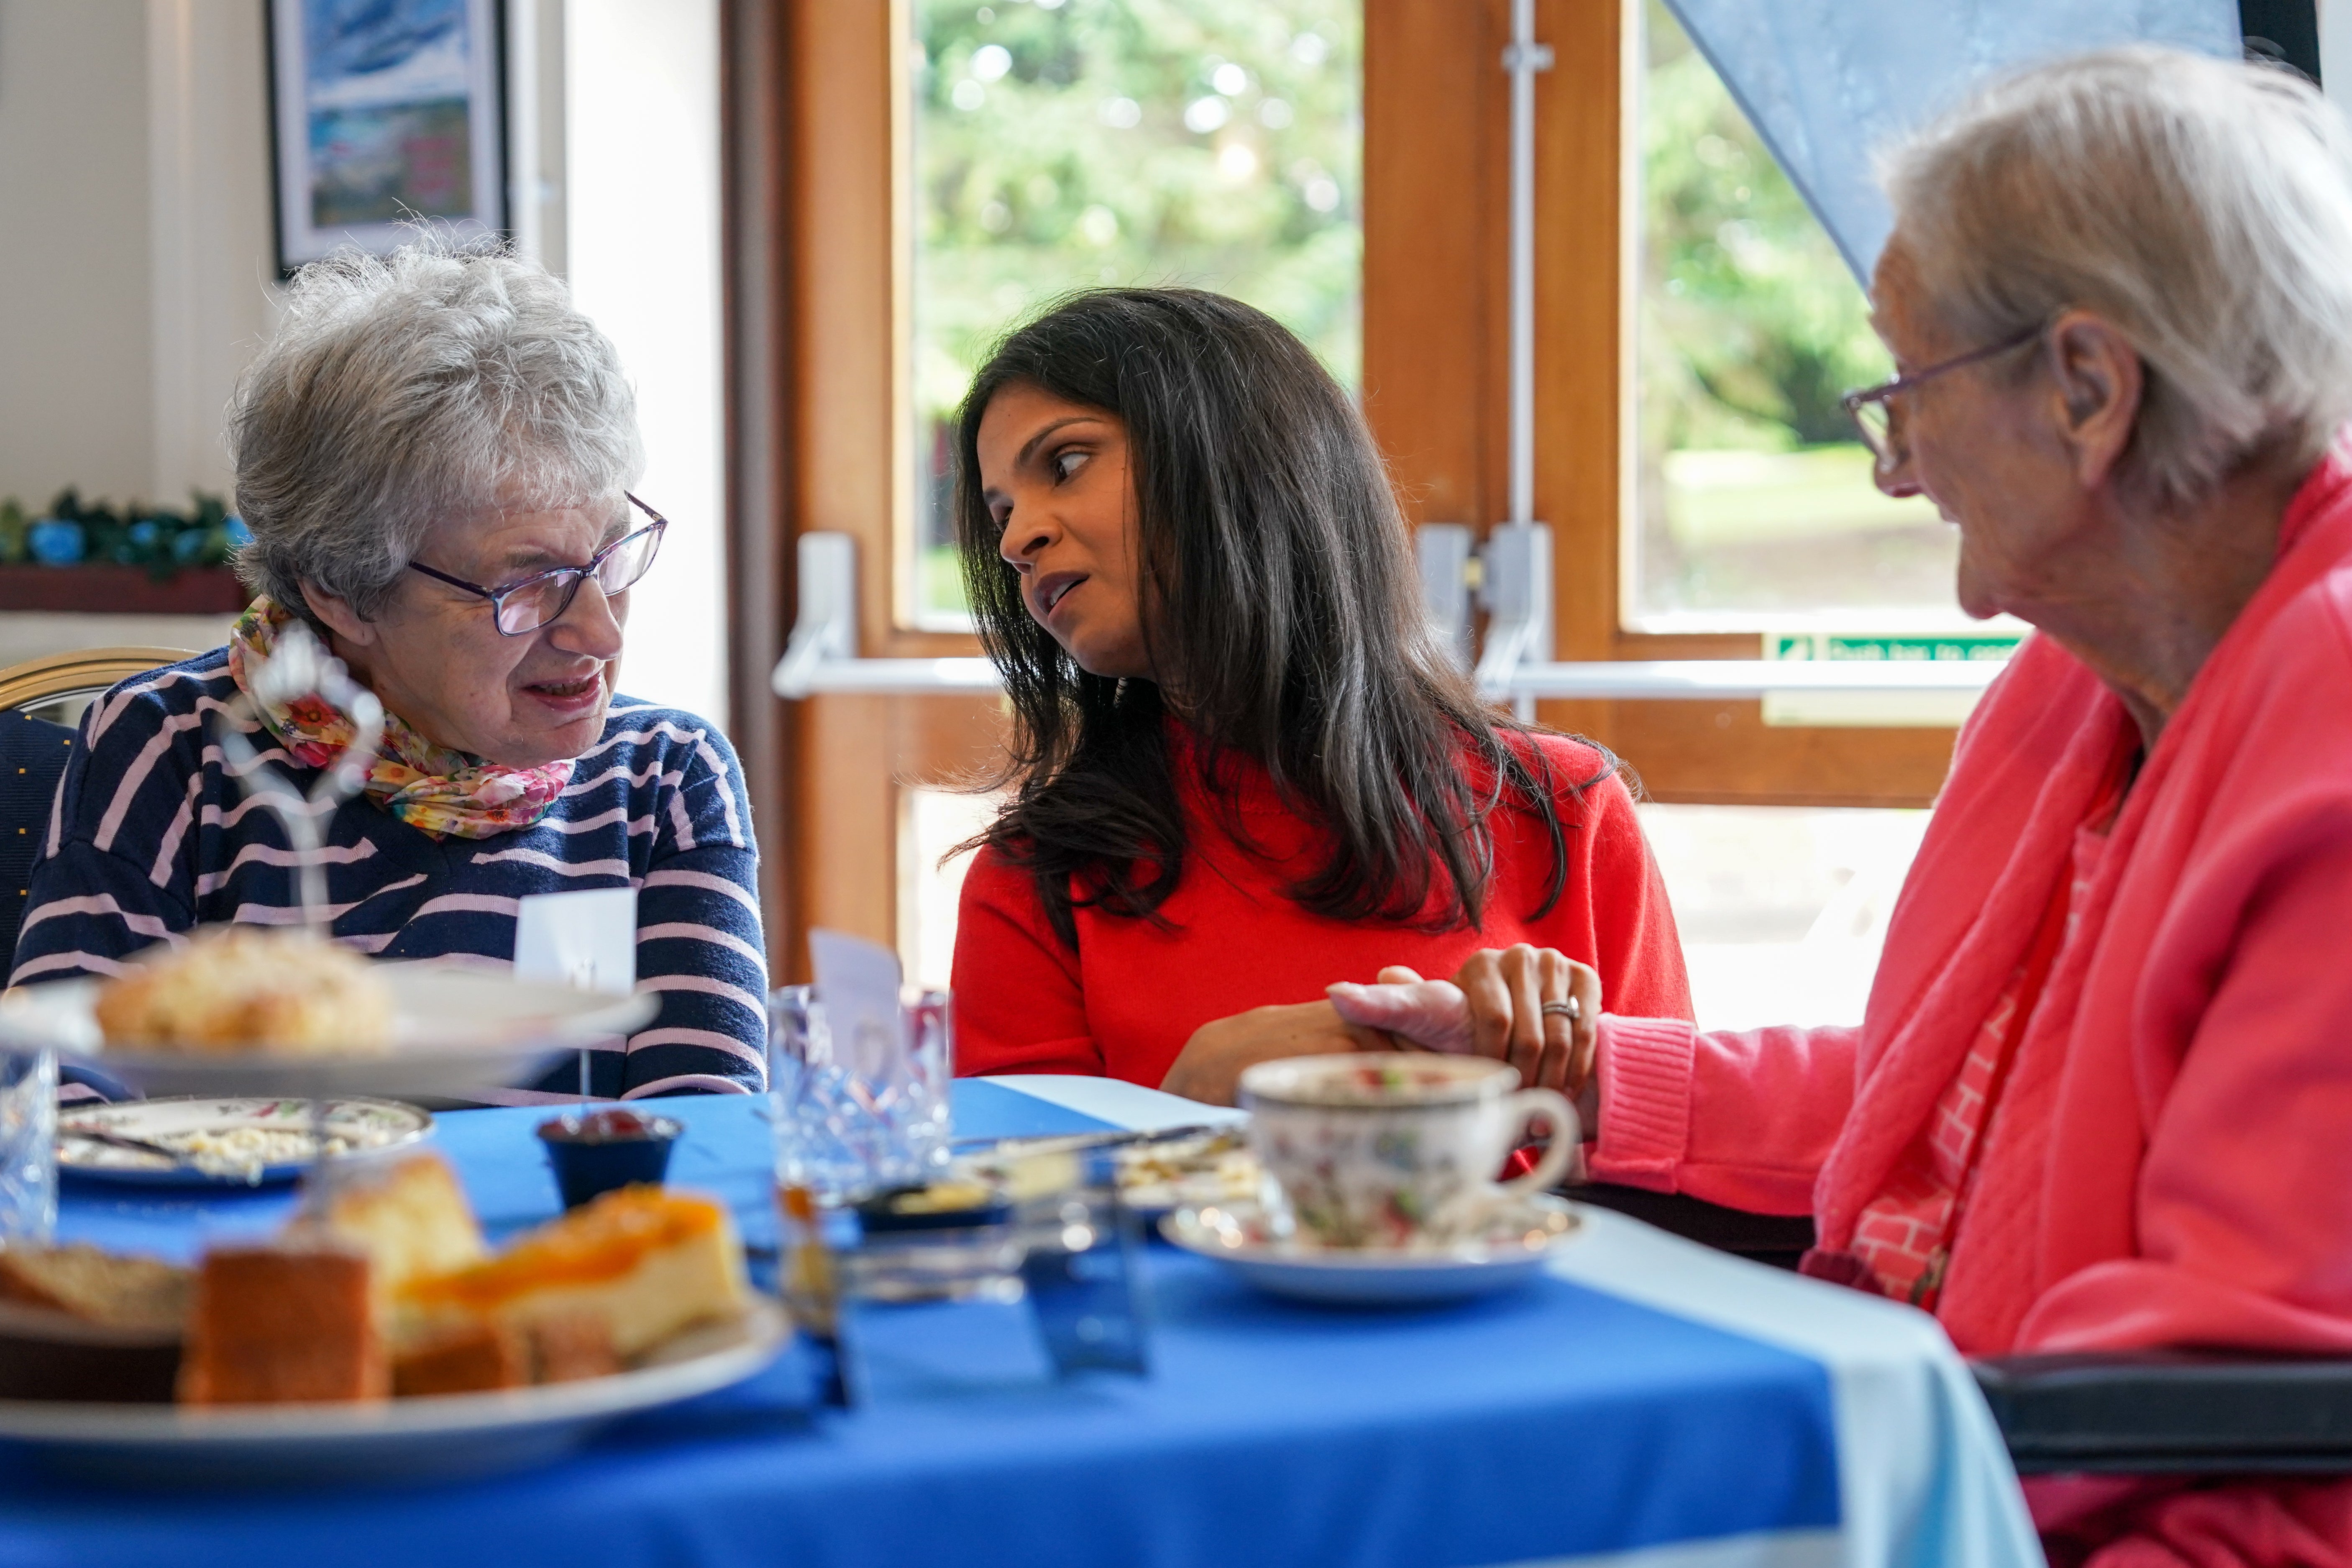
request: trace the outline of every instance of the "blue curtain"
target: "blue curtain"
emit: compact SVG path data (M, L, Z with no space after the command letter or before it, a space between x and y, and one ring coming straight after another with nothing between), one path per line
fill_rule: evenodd
M2235 59L2242 51L2237 0L1664 0L1693 41L1711 63L1865 287L1891 226L1889 210L1873 175L1873 153L1963 98L1972 86L2005 70L2046 58L2131 41L2152 41Z

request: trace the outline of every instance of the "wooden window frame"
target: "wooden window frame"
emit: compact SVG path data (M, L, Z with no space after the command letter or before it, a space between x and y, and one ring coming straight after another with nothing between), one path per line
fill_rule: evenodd
M903 794L912 782L985 770L1002 738L1001 704L973 696L773 698L765 682L789 629L796 535L828 529L857 540L862 657L940 657L975 652L971 637L908 627L906 538L911 524L909 131L908 0L726 0L732 723L762 837L772 968L780 979L800 974L807 928L825 924L892 942L900 937ZM1505 498L1507 79L1500 66L1510 0L1364 0L1364 408L1414 521L1493 524ZM1632 0L1538 0L1538 35L1555 53L1537 89L1537 515L1554 528L1556 658L1582 660L1760 657L1757 635L1663 636L1627 631L1621 623L1622 519L1632 481L1630 143L1622 116L1635 68ZM1925 805L1942 783L1954 737L1948 729L1768 729L1756 702L1546 701L1539 718L1601 741L1629 761L1653 799L1778 805Z
M736 626L732 717L762 841L762 894L772 978L806 979L806 931L824 925L897 946L901 936L904 794L915 781L969 776L984 770L1002 747L1002 707L991 698L825 696L793 703L776 699L766 683L791 627L796 537L817 530L847 533L857 542L860 657L940 657L975 653L971 636L914 630L902 625L901 540L911 521L910 405L906 377L910 249L905 242L909 105L903 87L909 11L904 0L726 0L728 87L731 606Z
M1490 524L1503 516L1506 489L1507 80L1499 61L1509 35L1509 0L1366 0L1364 406L1414 521ZM1639 67L1633 0L1537 0L1537 35L1555 54L1537 85L1536 515L1554 531L1556 658L1570 660L1760 658L1759 634L1657 635L1627 630L1622 621L1624 521L1632 484L1633 313L1633 143L1623 117ZM1955 732L1944 728L1788 728L1765 726L1759 701L1543 701L1538 718L1599 741L1627 759L1653 799L1699 804L1913 806L1929 805L1948 766Z

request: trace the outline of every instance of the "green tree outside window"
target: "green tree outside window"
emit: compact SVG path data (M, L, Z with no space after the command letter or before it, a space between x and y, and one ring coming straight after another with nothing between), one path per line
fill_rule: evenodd
M1189 284L1229 293L1267 310L1306 340L1346 385L1357 384L1360 361L1361 0L915 0L914 354L919 614L950 618L963 610L944 502L952 458L950 422L976 366L1007 329L1070 289L1109 284Z
M1637 618L1697 615L1727 625L1823 612L1856 621L1953 617L1954 536L1924 500L1889 500L1872 487L1869 459L1838 404L1843 393L1891 374L1888 359L1868 325L1868 302L1836 250L1708 64L1657 0L1644 0L1646 64L1640 110L1641 222Z

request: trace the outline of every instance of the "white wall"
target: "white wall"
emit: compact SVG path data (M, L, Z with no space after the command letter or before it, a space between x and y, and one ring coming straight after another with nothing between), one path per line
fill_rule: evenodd
M93 500L183 501L189 488L230 490L222 418L236 376L273 322L280 296L275 268L263 0L0 0L0 491L37 508L68 483ZM637 387L650 464L639 493L674 521L661 562L635 595L625 684L632 694L714 716L725 712L718 9L716 0L510 0L509 54L520 244L572 279L581 306L612 336Z
M239 0L39 0L0 6L0 491L37 507L68 483L94 500L184 501L190 487L226 492L230 481L219 420L238 370L271 321L275 303L260 5Z
M510 219L517 250L561 276L566 273L564 208L564 0L507 0L508 151L511 169Z
M223 416L239 374L273 325L279 300L271 195L263 6L240 0L146 0L146 60L152 446L148 494L160 501L182 502L192 487L226 494L233 479L223 438Z
M717 0L567 0L564 16L567 263L577 302L612 339L635 385L649 464L638 494L672 521L658 564L634 593L622 687L631 695L722 719L726 709L719 59Z
M79 484L90 495L144 493L152 477L152 360L147 319L150 272L146 124L137 110L146 97L143 0L48 0L45 3L0 5L0 492L38 506L67 483Z

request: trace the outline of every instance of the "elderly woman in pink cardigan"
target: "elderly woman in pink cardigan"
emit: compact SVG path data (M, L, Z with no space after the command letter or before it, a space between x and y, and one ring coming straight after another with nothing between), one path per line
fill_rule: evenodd
M1890 495L1926 494L1960 531L1959 599L1971 615L2014 614L2037 628L1971 718L1895 915L1862 1026L1702 1034L1681 1021L1602 1016L1559 1075L1585 1094L1599 1178L1817 1220L1807 1271L1920 1305L1971 1355L2204 1344L2352 1354L2352 469L2330 447L2352 408L2352 134L2315 91L2283 71L2136 49L2060 62L2002 83L1896 153L1886 167L1896 222L1874 278L1874 323L1903 374L1854 399ZM2340 1483L2204 1486L2074 1483L2034 1496L2055 1557L2121 1564L2352 1561L2352 1487ZM1437 1046L1504 1040L1513 1030L1512 986L1432 983L1334 988L1344 1015ZM1576 977L1592 1014L1597 977Z

